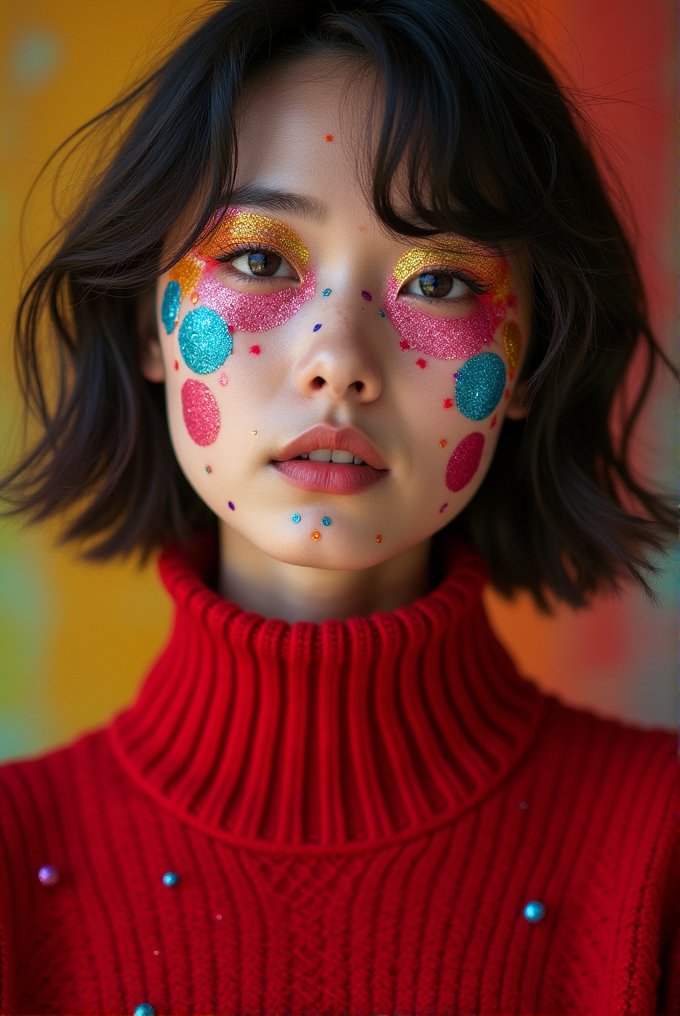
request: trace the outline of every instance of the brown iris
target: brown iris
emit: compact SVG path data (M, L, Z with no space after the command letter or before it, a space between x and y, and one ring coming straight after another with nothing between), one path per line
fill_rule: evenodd
M448 275L440 273L431 272L419 276L419 287L424 296L429 297L445 297L451 291L453 284L452 278Z
M247 257L248 267L253 274L260 277L266 277L273 276L281 265L282 258L272 252L250 252Z

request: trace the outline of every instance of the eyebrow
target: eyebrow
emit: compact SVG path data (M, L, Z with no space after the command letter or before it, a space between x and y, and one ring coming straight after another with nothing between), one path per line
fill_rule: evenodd
M229 204L246 205L276 211L292 213L302 218L311 220L320 224L324 222L327 216L327 206L320 201L291 192L251 185L245 185L232 192Z

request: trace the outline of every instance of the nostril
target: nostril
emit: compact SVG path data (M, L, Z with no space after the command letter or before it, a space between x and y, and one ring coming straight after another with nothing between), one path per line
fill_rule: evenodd
M359 393L363 390L364 384L364 383L360 381L356 381L353 386L354 386L357 392Z
M324 378L320 376L316 376L312 381L312 387L316 390L321 389L326 383Z

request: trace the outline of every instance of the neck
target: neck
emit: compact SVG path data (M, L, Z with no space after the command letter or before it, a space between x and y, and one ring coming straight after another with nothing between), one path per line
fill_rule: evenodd
M333 570L299 566L272 558L227 524L222 523L220 533L220 557L219 592L224 598L238 603L244 609L269 617L278 617L290 623L305 621L320 623L326 620L344 620L353 616L366 616L379 611L391 612L425 595L430 589L429 567L430 543L429 539L367 569Z

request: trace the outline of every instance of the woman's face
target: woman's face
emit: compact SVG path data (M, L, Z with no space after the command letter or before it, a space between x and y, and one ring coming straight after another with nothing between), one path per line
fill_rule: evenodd
M374 214L360 183L363 130L374 89L370 76L356 76L356 66L312 59L273 71L250 88L242 108L236 190L222 223L158 283L157 312L170 430L177 458L190 483L218 517L270 556L289 563L333 569L364 569L427 539L461 511L480 485L492 459L505 414L519 415L515 387L530 323L530 294L518 260L498 258L454 235L428 242L391 237Z

